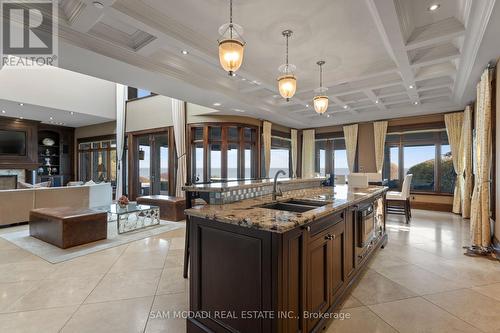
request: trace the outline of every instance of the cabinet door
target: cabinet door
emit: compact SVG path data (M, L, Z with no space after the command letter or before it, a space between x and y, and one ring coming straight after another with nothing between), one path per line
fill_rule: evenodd
M328 236L328 229L314 237L308 245L307 254L307 302L306 311L310 313L323 313L329 308L330 302L330 290L331 258L332 250L331 246L332 242ZM307 321L307 332L310 332L320 319L310 317Z
M345 228L345 224L346 223L342 222L337 224L330 229L329 228L331 237L330 244L331 242L332 259L330 267L331 271L331 296L332 301L336 298L337 294L342 288L344 284L346 276L345 271Z
M347 279L354 273L356 266L356 230L356 218L354 209L349 208L346 213L345 226L345 272Z

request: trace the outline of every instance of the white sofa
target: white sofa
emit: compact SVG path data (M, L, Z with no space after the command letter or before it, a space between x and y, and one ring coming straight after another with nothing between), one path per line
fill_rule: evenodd
M89 208L108 205L112 204L112 188L110 183L101 183L101 184L77 186L65 187L43 188L37 188L10 190L6 190L0 191L0 225L5 225L29 221L29 214L31 209L40 208L70 207L81 208Z

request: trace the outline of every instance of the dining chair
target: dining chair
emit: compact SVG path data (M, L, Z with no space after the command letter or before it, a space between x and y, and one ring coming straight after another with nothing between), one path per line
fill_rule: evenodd
M386 193L385 207L386 214L405 215L406 223L409 223L411 216L410 191L413 174L407 174L404 179L402 186L401 192L394 191L390 191Z

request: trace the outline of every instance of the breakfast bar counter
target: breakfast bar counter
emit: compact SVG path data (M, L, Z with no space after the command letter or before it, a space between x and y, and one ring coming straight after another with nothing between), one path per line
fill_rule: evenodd
M297 187L292 183L282 183L282 187L289 187L273 201L277 189L270 193L235 201L231 197L219 196L217 200L224 199L228 203L198 205L187 209L190 259L190 316L187 320L187 332L321 332L339 308L374 253L386 243L384 200L386 187L372 186L365 188L354 188L346 186L323 187L309 179ZM247 192L235 188L223 190L238 195L247 195Z

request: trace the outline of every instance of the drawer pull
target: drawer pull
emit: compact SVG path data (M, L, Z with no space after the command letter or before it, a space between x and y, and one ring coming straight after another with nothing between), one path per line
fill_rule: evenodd
M325 236L325 240L331 240L335 239L335 235L328 234Z

